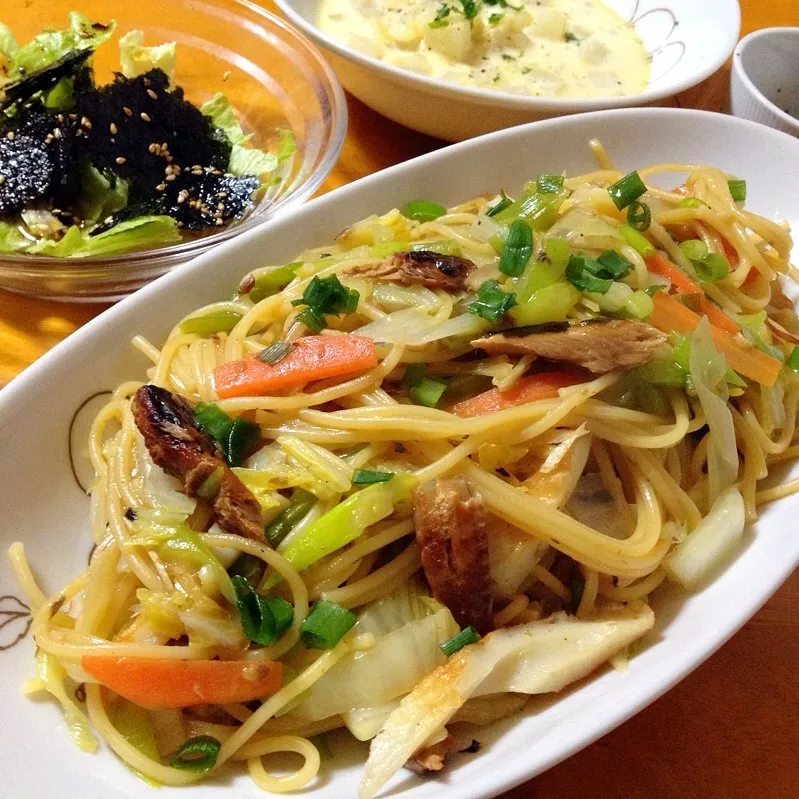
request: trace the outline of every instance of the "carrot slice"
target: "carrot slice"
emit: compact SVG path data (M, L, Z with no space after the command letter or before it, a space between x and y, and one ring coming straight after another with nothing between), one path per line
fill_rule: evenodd
M247 702L275 693L282 685L282 664L270 661L162 660L131 657L112 657L97 655L85 655L81 662L82 668L91 676L121 696L142 707L153 709L169 709L197 705Z
M585 371L574 369L564 369L556 371L541 373L521 378L509 391L501 392L495 388L453 405L452 411L457 415L464 418L487 414L539 400L558 397L558 389L590 381L591 377Z
M696 283L664 258L656 253L644 259L649 270L664 277L670 281L678 293L696 295L699 308L702 314L706 315L711 323L731 334L735 334L740 331L740 326L736 323L706 297L700 285Z
M767 386L773 385L782 367L781 361L767 355L752 347L745 347L737 343L729 332L716 327L711 319L711 336L717 349L726 356L728 366L745 377ZM702 317L664 292L657 292L653 297L654 309L650 318L651 325L663 331L687 334L694 331Z
M253 358L249 358L226 363L215 369L214 374L217 396L223 398L266 395L283 389L297 387L312 381L345 375L375 367L378 363L374 342L366 337L349 334L321 336L306 336L296 341L292 350L273 366Z

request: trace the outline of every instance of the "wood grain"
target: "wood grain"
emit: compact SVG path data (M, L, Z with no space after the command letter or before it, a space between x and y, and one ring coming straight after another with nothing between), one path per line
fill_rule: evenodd
M603 739L542 775L505 795L505 799L794 799L799 798L799 680L799 573L795 573L751 622L706 663L657 702ZM58 304L18 297L0 291L0 385L9 380L51 347L101 311L103 306ZM339 163L322 188L323 193L386 167L440 147L443 143L405 129L383 118L349 97L350 129ZM799 5L796 0L742 0L742 34L762 27L799 24ZM729 75L727 67L673 101L674 105L721 111L726 98Z

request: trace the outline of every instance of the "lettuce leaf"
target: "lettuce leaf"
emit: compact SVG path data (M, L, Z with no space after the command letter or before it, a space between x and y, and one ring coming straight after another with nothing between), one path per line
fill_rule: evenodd
M9 74L26 76L45 68L72 52L93 49L108 39L115 31L115 22L111 21L107 25L93 24L88 18L77 12L69 12L69 28L65 30L45 30L15 52L9 64Z
M4 56L8 60L12 59L14 55L18 52L19 46L10 28L9 28L0 21L0 56Z
M155 245L180 241L180 234L174 219L167 216L145 216L125 221L96 236L90 236L88 232L76 226L71 226L60 241L40 240L25 249L28 253L64 258L68 257L77 258L115 255L132 250L146 249Z
M121 71L125 77L132 78L142 75L153 69L159 69L167 75L170 83L174 85L174 80L176 53L176 42L168 42L160 45L150 46L143 46L144 34L141 30L133 30L122 36L119 43Z
M201 113L211 118L215 126L225 134L233 146L228 168L229 172L237 176L261 175L272 172L295 152L296 146L292 130L277 129L279 138L275 153L267 152L247 145L253 134L245 134L235 115L233 107L227 97L220 92L200 107Z
M23 234L18 225L8 222L0 221L0 252L5 253L12 253L25 251L31 243Z
M128 182L117 176L104 174L88 161L83 159L80 166L80 177L81 187L79 199L79 211L83 219L89 222L96 222L123 209L127 205L129 186Z

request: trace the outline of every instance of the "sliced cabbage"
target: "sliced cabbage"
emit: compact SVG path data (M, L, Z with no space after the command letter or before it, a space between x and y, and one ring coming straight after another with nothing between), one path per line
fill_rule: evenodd
M82 750L88 752L93 752L97 749L98 743L91 731L88 719L68 694L65 687L64 682L67 675L63 667L53 655L39 649L36 654L39 679L43 682L48 692L61 704L67 731L72 741Z
M464 648L427 676L403 699L372 743L359 790L359 799L370 799L429 738L448 723L470 697L501 692L540 693L559 690L571 682L585 676L650 629L654 623L654 613L644 605L636 614L628 611L590 621L581 621L561 613L543 621L497 630L476 644Z
M422 678L445 660L438 644L457 633L458 627L449 610L425 594L417 581L411 581L390 596L373 602L362 610L353 629L356 634L370 634L376 637L375 646L370 649L351 653L340 661L311 688L304 702L293 710L293 716L308 720L320 720L330 716L358 710L351 718L354 726L367 724L366 719L375 720L380 707L411 690ZM358 738L366 733L366 726L360 726Z
M548 547L537 539L498 518L492 516L489 520L487 533L490 573L495 592L504 596L513 596L532 571Z
M425 344L445 339L473 338L482 334L491 327L491 323L471 313L465 313L446 320L433 330L424 335L421 343Z
M355 708L342 714L342 720L349 731L358 741L368 741L375 737L388 719L392 712L400 705L400 699L394 699L386 703L375 707Z
M507 693L501 693L477 697L473 696L460 708L452 719L450 723L464 723L482 726L492 724L499 720L520 712L529 701L529 696L525 694Z
M293 458L315 478L315 483L308 488L321 499L326 500L332 499L348 491L351 487L352 468L333 453L321 447L293 436L281 436L278 440L278 444L285 453Z
M144 46L144 33L140 30L132 30L120 38L119 42L120 62L122 74L128 78L134 78L155 69L160 69L169 77L169 83L174 84L175 76L176 42L169 42L153 46Z
M154 508L173 513L179 518L184 518L194 510L196 502L180 491L180 482L155 464L148 451L141 434L137 429L135 450L136 456L136 471L142 482L142 486L146 502Z
M394 283L376 282L372 294L373 299L390 311L411 307L433 308L438 305L438 298L431 290L423 286L404 286Z
M608 536L622 540L628 538L632 531L630 514L620 514L616 503L604 484L599 473L587 472L580 477L564 509L570 516Z
M664 560L663 567L669 577L687 588L694 588L727 559L740 543L746 520L745 505L739 490L734 486L725 490L716 500L708 514L700 523Z
M733 419L727 403L728 397L726 379L727 366L725 357L716 351L712 338L708 319L704 316L690 338L690 371L696 392L705 415L709 433L707 456L709 504L713 504L725 489L734 483L738 475L739 463Z
M600 215L586 211L580 208L574 208L561 216L547 233L547 237L554 237L565 238L572 248L582 250L599 250L618 249L624 241L617 228Z
M426 336L442 325L442 321L430 316L425 310L413 308L393 312L380 319L367 324L355 331L359 335L368 337L375 341L395 344L418 345L422 344Z

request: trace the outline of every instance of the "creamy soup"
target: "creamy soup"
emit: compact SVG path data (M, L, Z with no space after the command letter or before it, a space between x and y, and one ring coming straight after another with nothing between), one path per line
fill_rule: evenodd
M328 35L357 50L391 65L456 84L538 97L580 98L621 96L641 92L648 84L649 60L642 42L630 24L599 0L381 0L323 0L317 25Z

